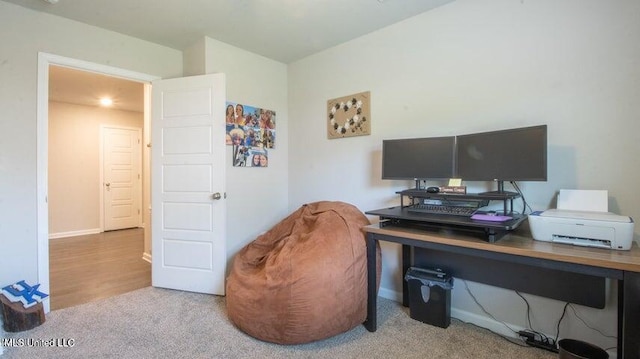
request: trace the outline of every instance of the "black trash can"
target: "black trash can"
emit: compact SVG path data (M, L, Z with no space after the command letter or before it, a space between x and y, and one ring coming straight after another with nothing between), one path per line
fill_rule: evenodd
M450 324L451 289L453 288L453 278L440 270L434 270L411 267L407 271L404 278L408 283L410 317L416 320L443 328L447 328Z
M608 359L609 357L608 353L603 349L591 344L579 340L571 339L562 339L558 341L559 353L559 359Z

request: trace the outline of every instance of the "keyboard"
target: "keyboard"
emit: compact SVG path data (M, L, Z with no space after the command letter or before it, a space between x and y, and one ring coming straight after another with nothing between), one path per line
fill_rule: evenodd
M408 212L414 213L440 214L445 215L470 216L478 209L475 207L459 206L443 205L421 204L417 204L407 208Z

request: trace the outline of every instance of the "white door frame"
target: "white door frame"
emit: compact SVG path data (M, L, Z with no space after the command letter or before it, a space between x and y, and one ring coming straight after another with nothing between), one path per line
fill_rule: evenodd
M37 218L38 282L45 293L50 293L49 256L49 234L48 211L48 131L49 65L58 65L101 74L149 84L154 80L160 79L160 77L131 71L61 56L39 52L38 57L37 90L37 150L36 154L37 160ZM44 306L45 312L50 312L50 300L44 300ZM150 110L150 105L147 100L144 107L147 114Z

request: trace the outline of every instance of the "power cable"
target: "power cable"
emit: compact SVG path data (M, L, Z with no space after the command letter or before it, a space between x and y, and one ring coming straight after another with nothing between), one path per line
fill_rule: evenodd
M482 305L473 294L469 288L466 280L463 280L467 293L470 295L473 300L483 312L495 321L500 323L502 324L511 331L515 334L518 334L518 331L515 330L510 327L504 322L499 320L485 309Z

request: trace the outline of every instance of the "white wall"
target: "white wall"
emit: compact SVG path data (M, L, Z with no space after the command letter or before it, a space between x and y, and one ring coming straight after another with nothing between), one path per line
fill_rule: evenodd
M246 244L255 239L257 235L273 226L288 214L288 129L287 65L266 58L210 38L205 38L203 42L199 42L185 52L185 63L196 64L194 69L185 66L185 72L196 73L202 66L193 56L199 57L204 52L206 73L225 73L227 101L276 111L276 148L268 150L269 160L268 168L232 167L232 147L227 145L227 166L226 170L227 200L227 245L229 260Z
M36 12L15 5L0 1L0 83L0 106L2 113L0 120L0 198L0 283L12 283L21 279L34 283L38 280L37 265L38 249L37 245L36 160L36 99L38 51L87 61L166 78L182 76L182 52L137 39L65 19Z
M96 233L100 231L100 163L101 125L137 128L143 131L143 113L49 101L49 152L48 180L49 228L50 236L58 237L88 232Z
M507 0L459 0L431 11L296 62L289 66L289 116L296 120L289 123L290 209L312 200L333 199L352 203L364 211L400 204L395 191L412 186L409 182L382 181L380 163L382 139L452 135L547 123L549 132L548 182L524 182L520 185L533 209L544 209L555 205L555 192L562 188L608 189L610 197L610 210L640 219L640 193L635 188L640 176L640 118L640 1L550 0L529 1ZM372 135L328 141L325 128L327 100L363 91L371 91ZM524 302L512 292L470 282L469 287L499 320L526 327ZM383 245L383 273L381 294L396 297L401 287L399 246ZM535 328L553 335L564 303L529 296L533 304L533 319ZM577 336L605 348L616 343L588 329L570 313L561 326L563 336ZM616 303L610 299L606 310L579 309L588 322L607 333L616 333ZM454 313L480 323L486 318L466 293L461 280L453 291ZM489 184L468 182L472 191L490 188Z

